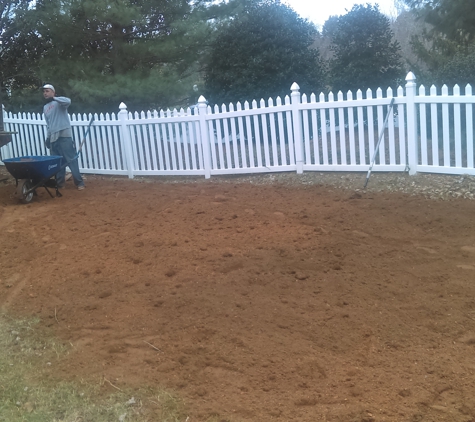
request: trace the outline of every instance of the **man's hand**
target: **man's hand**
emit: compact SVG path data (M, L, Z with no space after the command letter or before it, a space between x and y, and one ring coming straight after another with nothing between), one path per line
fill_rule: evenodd
M47 137L45 140L45 147L48 149L52 148L51 147L50 137Z

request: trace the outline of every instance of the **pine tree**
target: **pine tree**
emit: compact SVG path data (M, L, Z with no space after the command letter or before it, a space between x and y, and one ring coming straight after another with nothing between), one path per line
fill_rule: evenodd
M428 23L433 26L432 35L436 36L442 34L449 40L456 43L459 47L471 45L475 40L475 10L473 0L405 0L406 4Z
M456 83L462 85L469 83L474 84L473 67L475 60L475 10L472 0L403 0L411 8L411 12L422 22L428 25L428 29L424 30L420 35L414 36L412 42L413 48L418 57L426 64L428 71L422 74L420 80L426 80L430 83L452 85Z
M59 94L73 98L73 111L117 111L120 102L125 102L131 110L166 107L184 102L192 89L199 55L205 45L204 40L209 31L203 3L182 0L38 0L32 8L22 10L17 13L14 25L10 27L5 36L11 41L7 53L12 67L19 69L22 53L30 51L30 64L23 74L29 73L29 87L24 83L12 85L12 102L17 104L29 96L22 91L27 90L33 95L39 95L37 89L45 82L54 84ZM32 50L27 44L27 39L35 39L35 45Z

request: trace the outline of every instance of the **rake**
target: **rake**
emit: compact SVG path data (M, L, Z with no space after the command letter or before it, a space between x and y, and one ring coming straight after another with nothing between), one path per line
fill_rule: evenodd
M367 174L364 186L364 190L365 189L369 181L370 176L374 165L375 164L376 156L379 151L379 149L384 133L385 130L387 126L388 119L392 109L395 100L396 99L392 98L388 108L383 127L380 133L378 142L374 151L373 158L372 156L372 161Z

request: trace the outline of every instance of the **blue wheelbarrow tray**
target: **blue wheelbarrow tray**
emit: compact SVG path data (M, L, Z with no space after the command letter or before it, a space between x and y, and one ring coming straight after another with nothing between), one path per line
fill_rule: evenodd
M64 167L63 162L63 157L59 156L24 156L10 159L4 159L3 161L10 174L16 179L17 187L16 193L22 202L26 203L30 202L38 187L44 187L52 197L54 196L49 192L48 187L56 189L56 196L62 196L59 192L58 187L55 180L50 179L57 174Z
M57 173L61 168L62 156L24 156L15 158L7 159L3 161L7 169L15 179L28 179L38 182L43 179L48 179Z

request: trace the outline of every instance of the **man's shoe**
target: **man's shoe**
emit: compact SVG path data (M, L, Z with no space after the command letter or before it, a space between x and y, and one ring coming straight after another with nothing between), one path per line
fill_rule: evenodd
M84 190L85 189L85 185L81 185L76 188L79 190Z

